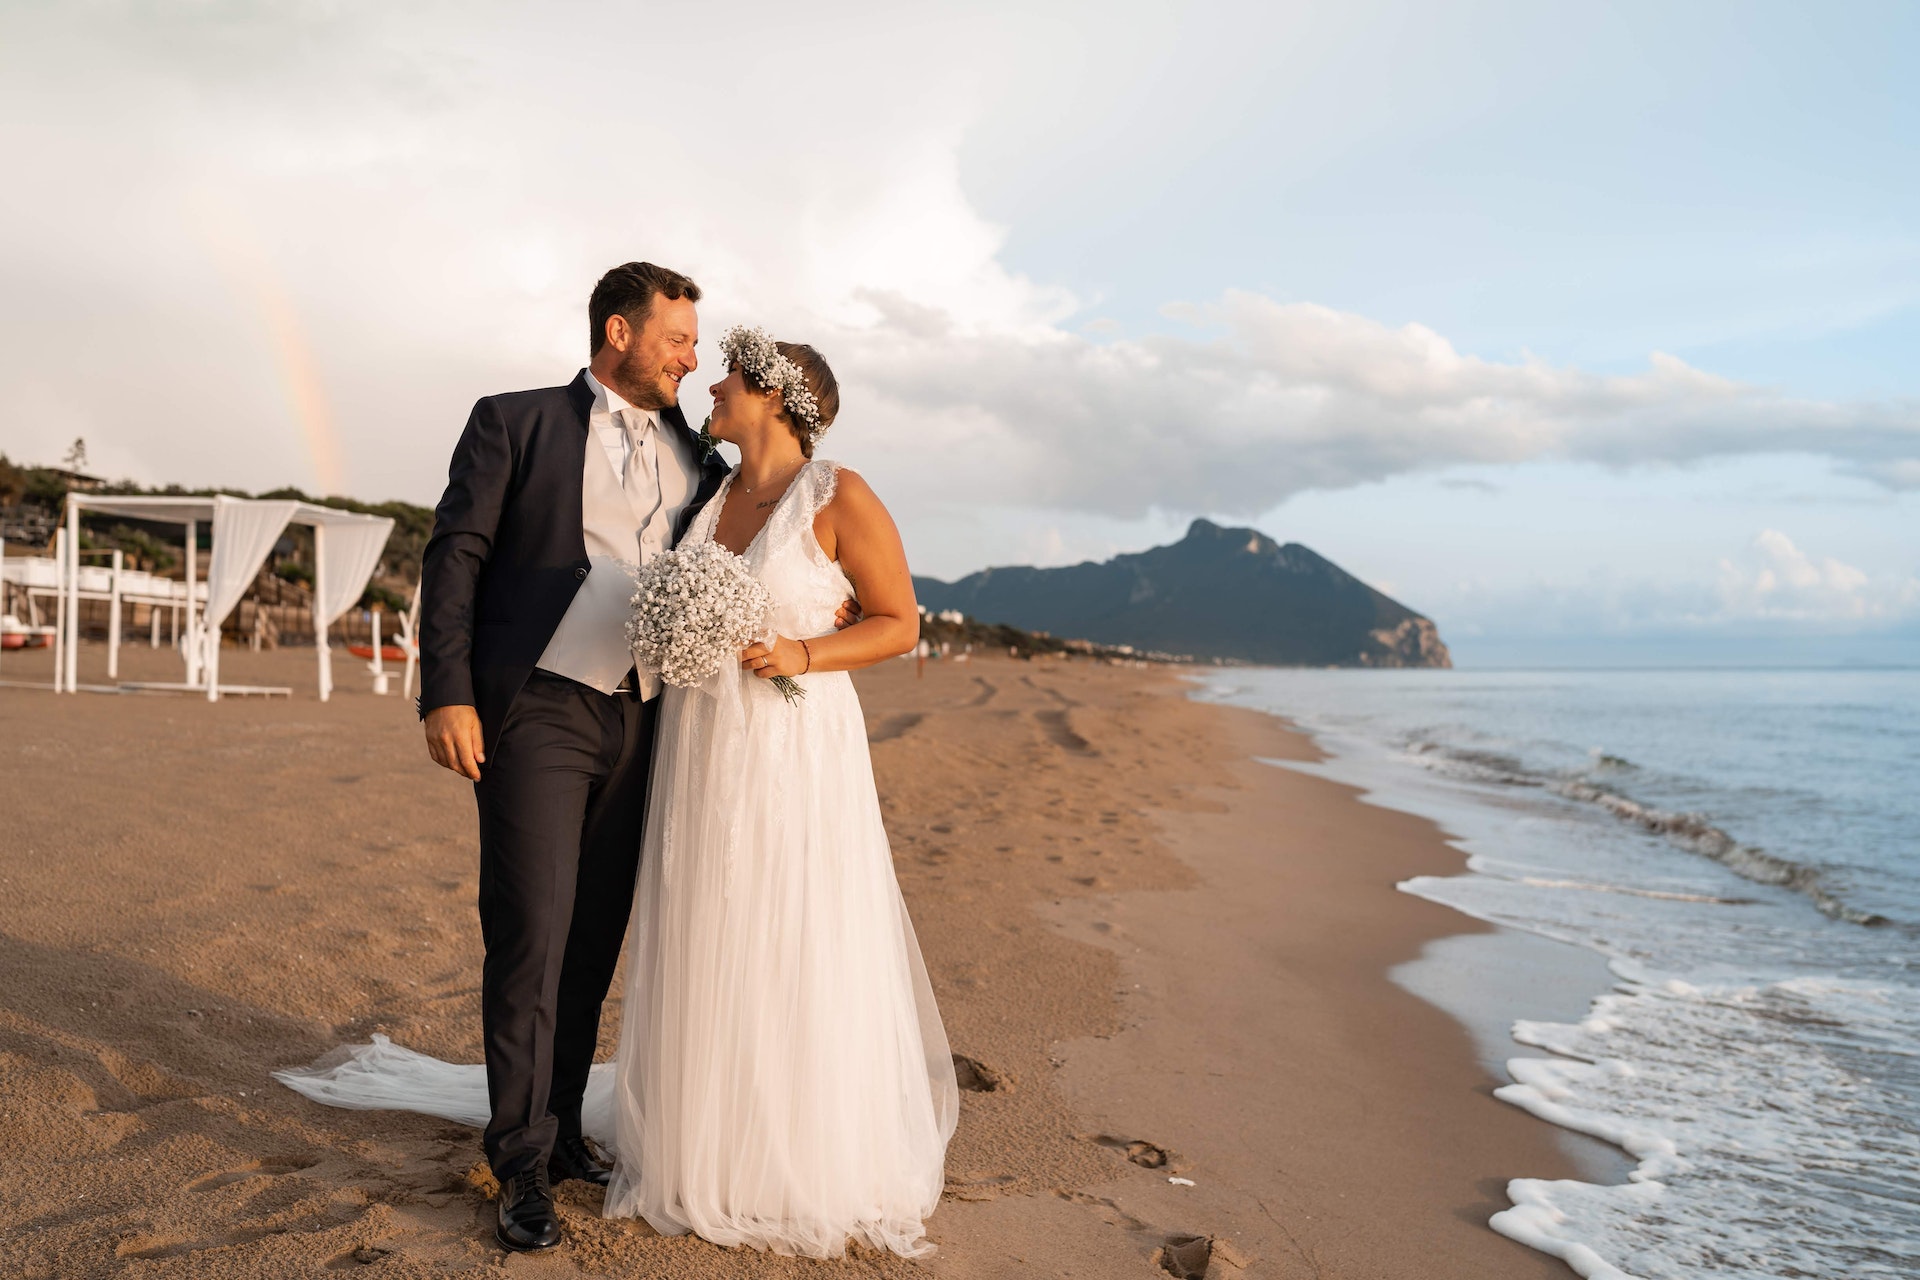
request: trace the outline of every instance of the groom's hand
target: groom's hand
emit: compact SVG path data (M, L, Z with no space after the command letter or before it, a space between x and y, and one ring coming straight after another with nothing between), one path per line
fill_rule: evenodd
M428 751L435 763L476 782L481 779L480 766L485 760L481 725L475 707L468 705L451 705L435 708L427 713L424 726Z
M857 599L849 598L837 609L835 617L835 630L843 630L861 621L863 616L863 611Z

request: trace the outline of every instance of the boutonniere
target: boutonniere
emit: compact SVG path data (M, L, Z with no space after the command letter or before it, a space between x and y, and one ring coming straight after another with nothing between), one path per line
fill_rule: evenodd
M701 451L701 460L703 464L716 458L719 442L710 434L711 414L703 422L696 438L697 443Z

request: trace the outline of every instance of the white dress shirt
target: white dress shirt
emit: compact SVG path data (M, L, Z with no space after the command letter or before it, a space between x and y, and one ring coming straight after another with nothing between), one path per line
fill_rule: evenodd
M635 409L617 392L599 381L589 370L585 375L589 388L594 392L594 402L589 414L589 426L612 465L616 476L624 481L627 463L632 447L632 437L622 422L622 411L641 433L649 429L659 433L662 425L657 411Z
M583 453L583 533L589 565L572 601L536 665L604 692L612 692L635 661L623 633L632 590L629 569L670 548L675 526L697 490L699 468L692 444L682 431L668 429L657 412L637 409L588 371L584 376L594 397L588 416L589 433L599 446ZM658 676L643 668L638 672L643 696L651 699L659 690Z

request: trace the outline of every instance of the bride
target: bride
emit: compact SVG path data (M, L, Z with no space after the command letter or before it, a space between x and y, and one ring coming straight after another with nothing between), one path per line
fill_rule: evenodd
M885 507L860 476L812 453L838 410L837 380L814 349L738 328L725 335L728 375L713 387L712 439L737 445L742 460L690 528L685 541L711 540L738 554L774 598L774 636L698 687L665 690L628 952L619 1048L612 1066L593 1068L584 1126L617 1152L605 1214L641 1217L663 1234L695 1232L712 1242L822 1258L842 1255L849 1237L911 1257L931 1252L922 1224L938 1204L959 1103L949 1048L894 872L872 774L861 709L848 673L906 652L917 642L918 614L902 543ZM280 1078L309 1096L337 1105L415 1109L485 1123L482 1069L452 1066L379 1042ZM836 633L833 615L857 585L863 620ZM797 680L806 697L791 704L770 681L778 675Z
M661 1232L695 1231L709 1240L819 1257L839 1255L849 1235L908 1256L927 1251L921 1228L943 1191L943 1155L958 1113L951 1056L896 880L873 781L862 713L848 672L906 652L918 641L918 615L902 544L887 511L859 475L810 455L839 406L836 381L816 351L736 330L727 335L728 376L713 387L712 437L738 445L742 461L688 531L686 542L712 540L741 555L775 600L775 640L743 651L739 671L665 694L628 958L615 1096L617 1162L606 1213L641 1216ZM836 633L833 614L857 583L864 620ZM798 681L807 696L792 705L767 681L782 674Z

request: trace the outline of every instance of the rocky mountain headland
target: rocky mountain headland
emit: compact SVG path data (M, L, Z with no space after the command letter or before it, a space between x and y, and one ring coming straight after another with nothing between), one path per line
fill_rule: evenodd
M956 610L974 618L1111 645L1189 654L1193 657L1288 666L1389 667L1451 667L1451 659L1434 623L1299 543L1281 544L1251 528L1228 528L1198 518L1180 542L1102 561L1055 568L989 568L951 583L925 577L913 580L920 603L932 611Z

